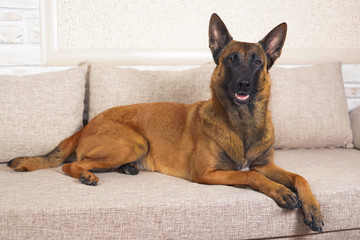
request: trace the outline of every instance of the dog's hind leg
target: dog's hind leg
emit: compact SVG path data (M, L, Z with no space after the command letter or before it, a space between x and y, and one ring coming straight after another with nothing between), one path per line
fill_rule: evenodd
M75 150L77 146L81 133L81 130L70 137L64 140L53 150L47 154L39 156L29 157L21 157L15 158L9 161L7 165L14 170L19 172L28 171L33 171L38 169L49 168L58 166L71 157Z
M133 130L131 128L121 124L113 124L110 130L98 129L83 138L79 140L79 145L76 151L77 155L77 161L63 165L63 171L67 174L75 178L77 178L83 183L87 185L97 185L98 177L93 172L114 170L125 164L134 162L144 157L148 151L148 144L145 138L143 138L140 134Z

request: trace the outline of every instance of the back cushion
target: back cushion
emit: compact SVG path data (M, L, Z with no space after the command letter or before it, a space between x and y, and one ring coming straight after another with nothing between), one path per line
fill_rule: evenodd
M352 147L352 134L346 98L342 76L340 63L330 63L294 68L288 68L274 67L270 70L270 74L272 82L270 108L272 112L275 135L275 148L308 148L331 147Z
M270 106L272 111L275 131L275 148L341 147L351 147L352 136L341 72L341 64L335 63L322 65L316 65L308 67L290 68L273 67L270 71L272 79L272 96ZM211 76L216 64L210 63L194 69L181 71L143 71L113 67L107 67L95 65L91 67L90 74L89 115L90 119L108 108L116 106L147 102L177 102L190 103L201 100L208 100L211 96L209 87Z
M207 64L197 68L180 71L142 71L126 68L108 67L95 65L91 66L90 72L89 93L89 120L106 109L116 106L148 102L173 102L192 103L201 100L206 100L211 97L209 85L212 73L215 67L215 64Z
M350 117L353 134L353 143L355 148L360 149L360 106L357 107L357 108L353 110L350 114Z
M83 66L64 71L17 77L18 76L0 76L0 162L6 162L13 158L21 156L30 156L46 154L59 144L63 139L73 134L82 127L86 76L88 66Z

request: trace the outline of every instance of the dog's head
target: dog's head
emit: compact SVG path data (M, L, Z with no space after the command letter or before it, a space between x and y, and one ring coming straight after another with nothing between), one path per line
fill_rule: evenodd
M286 23L280 24L271 31L261 40L257 43L251 43L234 41L224 24L217 14L214 13L211 17L209 27L209 47L212 53L214 61L217 65L213 75L211 87L213 92L223 98L225 97L234 104L239 105L253 103L261 91L269 91L270 81L268 71L276 60L280 55L286 36L287 27Z

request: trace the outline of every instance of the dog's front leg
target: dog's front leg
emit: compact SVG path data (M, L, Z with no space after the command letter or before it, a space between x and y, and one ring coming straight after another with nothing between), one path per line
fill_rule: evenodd
M289 189L284 186L273 181L267 178L261 174L254 171L228 171L215 170L211 171L208 171L200 175L196 180L196 182L204 184L228 185L239 186L248 186L265 194L270 197L274 199L277 204L282 207L290 209L294 209L300 207L300 203L295 194Z
M291 189L297 193L298 197L302 204L302 209L304 216L304 222L314 231L322 232L324 230L322 228L324 225L319 203L314 196L307 181L301 176L287 171L277 166L272 162L264 166L257 166L250 169L253 170L264 175L266 177Z

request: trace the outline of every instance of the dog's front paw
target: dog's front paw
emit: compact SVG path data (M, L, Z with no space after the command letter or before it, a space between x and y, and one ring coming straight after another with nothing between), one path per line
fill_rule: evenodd
M302 207L301 206L301 202L298 199L295 193L293 192L289 189L284 186L279 184L278 186L270 196L271 197L272 197L279 206L291 210Z
M304 218L304 223L309 226L312 231L323 232L324 222L323 223L323 218L321 213L320 206L316 200L313 200L316 202L311 203L303 202L303 207L302 207Z

